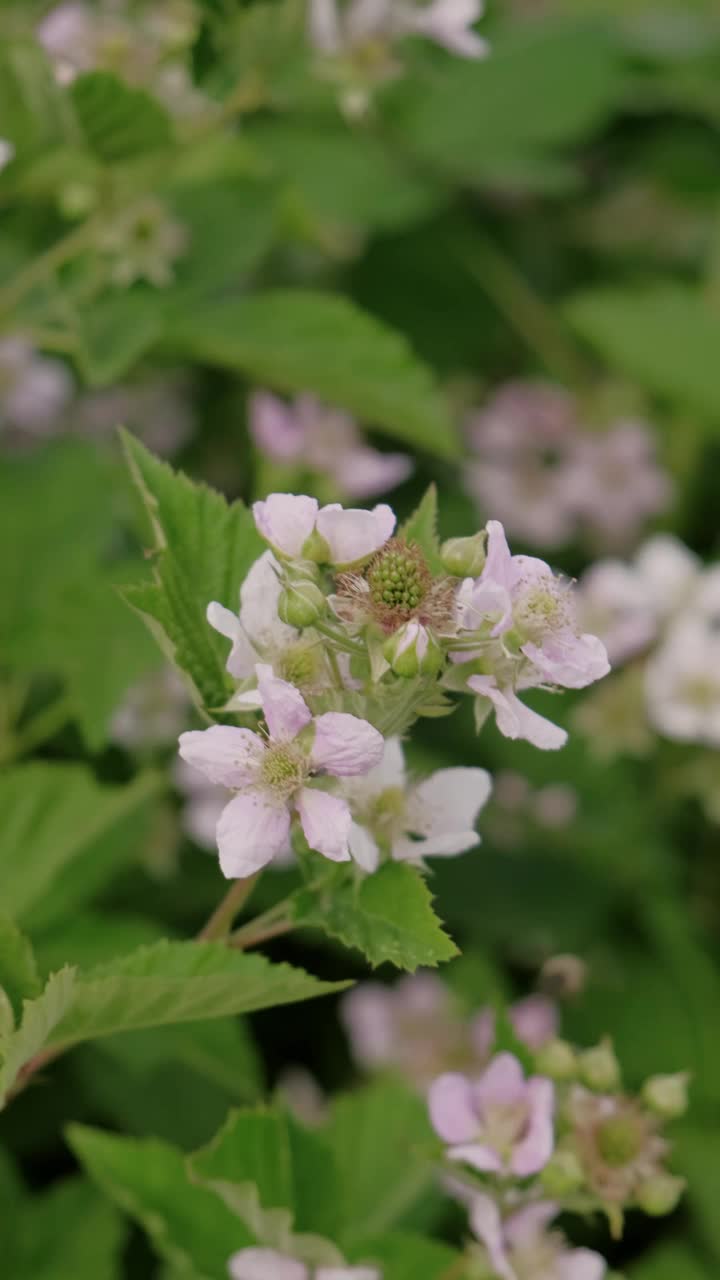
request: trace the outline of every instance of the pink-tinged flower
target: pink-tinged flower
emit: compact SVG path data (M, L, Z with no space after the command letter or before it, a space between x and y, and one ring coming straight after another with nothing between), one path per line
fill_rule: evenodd
M69 401L73 390L73 378L62 361L41 355L22 337L13 336L0 339L0 384L2 388L2 403L0 407L0 428L13 428L27 436L43 437L51 434L58 424L59 417Z
M229 673L239 680L245 680L254 676L256 664L259 660L274 666L276 660L298 643L299 635L297 630L283 622L278 615L278 604L282 588L279 576L279 566L269 550L257 559L249 571L240 589L240 609L237 615L216 601L207 606L207 620L213 628L233 643L225 665Z
M311 395L301 395L290 405L268 392L258 392L251 396L249 404L249 426L256 445L268 456L282 463L296 463L307 469L328 475L341 496L362 500L390 490L408 477L413 469L413 460L407 455L381 452L371 448L365 443L353 419L342 411L324 406Z
M229 1259L228 1268L231 1280L382 1280L381 1274L376 1268L361 1266L327 1266L311 1267L300 1261L271 1249L257 1248L246 1248Z
M652 642L657 632L658 619L653 599L636 569L618 560L603 560L592 566L583 576L579 584L577 594L578 610L584 624L600 637L605 645L611 662L621 663L641 652Z
M537 1203L518 1210L503 1220L497 1204L488 1196L478 1194L469 1201L470 1223L474 1233L481 1242L493 1273L502 1280L602 1280L606 1273L606 1261L592 1250L571 1248L560 1232L548 1230L549 1224L559 1212L558 1206L551 1203Z
M346 54L361 50L364 45L392 40L410 34L422 35L461 57L480 58L488 52L488 44L472 30L472 24L481 17L484 9L483 0L432 0L427 6L410 0L353 0L341 9L335 0L310 0L309 32L312 43L319 52L329 55Z
M557 1036L559 1023L557 1007L553 1001L541 994L533 994L514 1003L507 1008L507 1017L517 1038L531 1050L536 1051ZM489 1054L495 1042L496 1030L496 1016L493 1008L485 1008L473 1020L471 1031L474 1047L479 1056L483 1058Z
M447 1153L450 1159L470 1164L479 1171L526 1177L538 1172L548 1163L554 1147L554 1089L551 1080L535 1076L525 1080L520 1062L510 1053L502 1053L495 1057L479 1079L473 1080L455 1072L442 1075L432 1085L429 1092L430 1117L436 1132L449 1145Z
M268 732L267 740L251 730L221 725L185 733L180 738L180 756L212 781L237 793L224 809L216 826L221 869L228 878L250 876L288 846L292 811L297 813L309 846L333 861L349 861L350 809L343 797L307 784L320 773L342 778L367 771L381 759L384 739L369 723L349 714L330 712L314 718L297 688L274 676L269 666L257 666L259 692Z
M671 478L657 463L653 433L646 424L637 422L619 422L607 431L587 432L574 438L565 477L568 499L580 521L594 533L600 534L605 544L615 545L627 543L650 517L663 510L672 498Z
M481 768L458 767L438 770L420 783L408 784L401 741L394 737L385 742L382 759L366 775L343 784L343 793L350 803L354 819L350 837L350 847L356 861L366 870L375 871L383 851L395 860L421 864L426 857L458 855L475 846L480 838L474 829L480 811L490 795L491 781L489 774Z
M439 1073L450 1068L470 1067L474 1060L468 1026L451 992L437 976L428 972L420 972L403 978L391 986L375 982L360 983L342 999L340 1013L356 1063L365 1071L394 1070L423 1092Z
M154 671L140 680L128 690L121 704L114 713L110 727L110 738L130 749L165 745L176 739L183 723L187 721L190 699L187 685L175 668L167 666L158 671Z
M676 622L657 652L648 663L645 674L645 688L648 718L657 731L674 740L701 743L710 747L720 747L720 635L697 614Z
M345 509L339 504L329 504L321 508L314 498L302 495L272 494L267 499L254 503L253 512L259 532L280 556L293 559L305 558L342 567L360 563L374 554L392 535L396 522L395 514L387 504L380 504L371 511L359 509Z
M473 675L467 679L467 686L477 695L476 721L479 728L492 706L494 710L498 729L503 735L511 739L524 739L540 749L553 750L563 747L568 740L566 731L532 710L521 701L510 687L500 689L494 676Z

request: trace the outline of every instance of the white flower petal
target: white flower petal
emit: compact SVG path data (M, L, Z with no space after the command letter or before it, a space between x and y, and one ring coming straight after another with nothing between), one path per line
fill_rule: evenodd
M312 769L341 777L364 773L378 764L383 756L384 740L381 734L366 721L347 713L329 712L315 718L315 736L311 752Z
M593 1251L585 1249L575 1249L569 1251L558 1259L557 1265L558 1271L558 1280L603 1280L607 1273L607 1265L605 1259Z
M267 551L255 561L241 587L239 620L255 648L263 655L270 655L290 645L297 639L298 631L284 622L278 617L278 603L282 588L277 572L279 567L271 551Z
M497 1204L488 1196L477 1194L470 1203L470 1225L477 1238L483 1243L488 1253L493 1270L501 1280L517 1280L517 1276L508 1259L504 1243L502 1219Z
M230 674L239 679L245 679L253 673L257 655L246 634L238 617L228 609L217 602L211 602L207 608L207 621L219 633L232 641L232 647L226 662L226 668Z
M351 825L348 843L352 858L364 871L371 873L376 870L379 862L379 851L378 846L374 838L367 828L353 821Z
M293 685L273 675L271 667L263 664L258 664L256 668L258 679L258 690L262 700L263 710L271 738L275 740L293 739L311 721L312 716L301 694Z
M334 1267L318 1267L315 1273L315 1280L381 1280L381 1273L375 1268L362 1266L356 1267L344 1266Z
M253 874L278 855L285 854L289 840L290 816L287 806L274 804L259 791L253 790L235 796L224 809L218 822L217 835L221 869L227 878L244 878Z
M276 493L270 495L266 500L253 503L253 513L258 531L279 552L290 557L296 558L301 556L303 546L313 531L318 513L318 502L313 498L302 495Z
M479 768L457 767L436 771L412 790L408 800L406 827L416 835L430 838L472 832L479 813L487 801L491 791L491 778L487 771Z
M257 1248L247 1248L233 1255L228 1262L228 1270L231 1280L309 1280L309 1273L305 1264L271 1249Z
M498 728L503 735L512 739L522 738L542 749L558 749L565 745L567 738L567 732L524 705L510 689L502 690L498 689L494 676L471 676L468 680L468 687L481 697L490 700L494 706Z
M392 535L397 520L391 508L385 504L378 505L371 511L359 509L344 509L338 504L329 504L319 511L316 524L318 533L324 538L330 549L330 560L334 565L345 566L364 560L378 550Z
M211 782L233 788L251 785L257 777L265 747L259 736L247 729L221 725L214 725L205 730L191 731L181 734L179 741L179 754L186 762L202 772Z
M352 819L346 801L340 797L321 790L303 788L297 797L296 804L305 836L311 849L334 861L349 861L351 857L348 844Z

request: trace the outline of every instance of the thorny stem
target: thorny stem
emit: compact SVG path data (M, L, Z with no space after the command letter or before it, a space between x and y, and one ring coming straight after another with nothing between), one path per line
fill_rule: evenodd
M225 938L230 932L233 923L237 915L249 897L259 877L259 871L252 876L242 879L235 880L198 934L198 940L216 940Z

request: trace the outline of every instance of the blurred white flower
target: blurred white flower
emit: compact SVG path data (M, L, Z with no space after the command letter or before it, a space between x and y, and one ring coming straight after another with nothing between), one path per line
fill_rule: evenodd
M14 429L23 435L41 437L51 434L73 391L72 375L64 363L57 359L39 354L32 345L19 335L0 339L0 429Z
M649 719L656 729L667 737L681 741L696 742L712 747L720 747L720 634L700 617L691 617L680 621L672 628L661 646L648 663L646 671L646 690Z
M472 26L482 15L484 8L483 0L431 0L425 4L410 0L353 0L341 7L336 0L310 0L309 27L311 42L322 53L336 55L379 40L389 41L411 34L422 35L461 57L476 58L484 56L488 50L487 43L472 30Z
M149 196L119 213L108 221L97 237L97 249L109 259L111 282L121 288L127 288L138 281L143 280L159 288L166 287L173 282L175 261L188 249L188 234L184 226L175 220L161 201Z
M15 148L11 141L0 138L0 172L11 162L15 154Z

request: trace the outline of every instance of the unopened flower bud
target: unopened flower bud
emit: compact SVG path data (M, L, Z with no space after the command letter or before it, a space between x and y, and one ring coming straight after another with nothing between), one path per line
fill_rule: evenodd
M587 972L587 967L581 958L572 954L559 954L549 958L544 964L541 971L540 982L543 990L549 995L555 998L562 998L579 994L584 988Z
M278 615L282 621L292 626L300 628L312 626L325 612L326 598L320 589L311 581L305 580L290 584L281 592L278 602Z
M446 540L441 547L441 557L444 568L452 575L458 577L476 577L482 572L486 559L486 549L487 537L484 531L470 537L457 537Z
M314 528L306 540L302 547L302 558L316 563L323 564L328 563L331 558L331 553L329 545L324 537Z
M642 1092L643 1099L651 1109L661 1116L670 1119L684 1115L688 1106L688 1092L689 1074L684 1072L675 1074L657 1075L650 1078L645 1082Z
M673 1212L677 1206L685 1188L685 1181L662 1171L647 1178L637 1189L635 1199L638 1207L651 1216L664 1216Z
M619 1086L621 1078L620 1066L611 1044L610 1040L605 1040L596 1046L580 1053L578 1058L580 1077L589 1088L599 1091L613 1090Z
M420 675L434 675L441 669L444 659L443 651L425 627L413 620L403 626L388 639L383 647L383 655L395 673L400 676L410 678Z
M557 1081L570 1080L578 1074L578 1059L575 1049L567 1041L557 1038L549 1041L536 1052L534 1059L535 1070L540 1074Z
M576 1154L570 1150L557 1149L541 1173L540 1180L544 1191L553 1198L560 1198L578 1190L584 1183L584 1173L580 1162Z

